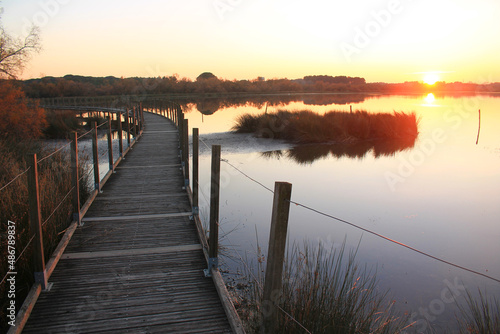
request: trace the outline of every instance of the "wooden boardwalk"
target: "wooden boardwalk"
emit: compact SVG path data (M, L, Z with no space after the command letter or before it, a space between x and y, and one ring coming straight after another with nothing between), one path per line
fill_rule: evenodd
M207 266L195 224L189 217L192 211L184 183L180 162L177 130L171 122L161 116L145 113L145 130L141 138L118 167L83 219L84 225L75 232L60 261L49 280L53 285L49 292L42 292L22 333L231 333L231 328L212 280L204 277L203 270Z

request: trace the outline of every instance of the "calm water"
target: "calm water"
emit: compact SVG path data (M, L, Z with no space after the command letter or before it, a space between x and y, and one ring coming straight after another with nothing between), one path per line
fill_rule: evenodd
M307 96L302 100L290 98L281 104L275 101L266 105L269 112L281 108L291 110L309 109L321 113L334 109L349 110L349 106L370 112L415 111L420 118L419 137L413 149L379 155L370 150L353 155L340 147L320 145L297 148L284 142L228 133L238 115L245 113L263 113L266 108L265 100L233 106L209 100L199 104L190 104L186 107L190 128L199 127L202 141L208 145L221 144L223 159L268 187L273 189L275 180L293 183L292 200L366 228L446 260L500 279L500 99L494 96L442 97L430 95L421 96L361 96L357 95ZM328 248L345 240L353 249L360 243L357 261L377 269L380 289L389 289L399 309L414 312L413 321L418 321L416 328L419 332L428 331L430 322L438 331L452 325L456 310L453 295L464 296L464 287L474 293L480 288L489 295L500 297L500 284L431 259L334 220L292 204L289 225L289 244L321 241ZM272 202L272 193L245 177L224 161L221 166L222 174L221 206L220 210L222 242L229 256L242 257L255 264L257 240L266 255ZM200 180L202 191L208 194L210 151L202 144ZM242 265L226 257L225 265L233 273ZM208 202L201 197L201 217L208 218ZM481 126L479 140L476 145L480 110Z

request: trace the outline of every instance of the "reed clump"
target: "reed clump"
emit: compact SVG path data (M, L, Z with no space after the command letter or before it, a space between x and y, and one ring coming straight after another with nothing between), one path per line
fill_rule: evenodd
M274 317L272 333L305 333L304 328L313 333L399 333L408 327L408 315L398 315L386 293L377 289L376 272L358 264L355 260L356 251L346 252L344 242L341 246L327 250L321 244L314 247L306 242L302 248L294 245L288 253L284 268L282 291L277 302L280 310ZM242 300L239 311L248 332L257 333L262 329L262 288L264 284L260 275L251 281L250 288L245 290L246 296Z
M464 304L460 304L458 305L460 312L460 317L457 318L461 334L481 334L500 333L500 301L495 297L486 297L480 289L479 291L478 297L473 297L469 290L467 292L466 299Z
M258 115L244 114L238 117L232 130L238 133L255 133L257 137L283 139L301 144L308 143L346 142L350 143L358 141L375 140L387 140L409 138L417 139L418 133L418 118L414 112L410 113L400 112L371 114L365 111L348 112L340 111L331 111L321 115L308 110L296 111L280 110L274 113L266 113Z

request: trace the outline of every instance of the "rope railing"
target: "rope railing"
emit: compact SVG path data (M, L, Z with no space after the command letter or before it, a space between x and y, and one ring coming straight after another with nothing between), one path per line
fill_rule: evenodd
M52 217L62 205L65 201L72 193L75 187L73 186L59 203L52 212L45 220L42 224L42 227L45 226Z
M51 233L50 239L55 235L59 236L63 233L74 231L66 226L64 220L66 215L60 215L61 219L57 218L62 208L66 208L67 201L72 200L73 223L80 227L82 216L95 198L95 191L92 187L90 197L84 205L80 205L80 190L81 182L94 172L95 164L89 163L87 168L81 170L82 164L78 160L78 140L95 131L93 128L83 134L78 135L74 133L71 140L53 149L45 156L38 159L36 154L29 155L27 161L29 167L19 173L0 188L0 192L4 191L11 186L27 173L26 183L29 208L28 217L17 230L15 236L17 247L23 247L21 252L16 254L13 264L9 261L9 266L4 266L3 261L1 267L2 277L0 285L4 285L8 277L17 274L13 269L18 264L21 271L28 271L35 276L35 284L40 284L43 290L47 288L47 280L53 271L53 267L63 252L50 254L51 260L45 264L46 253L42 244L47 241L46 233ZM57 196L53 204L46 205L42 210L43 199L40 201L40 194L44 193L38 182L43 177L38 174L38 166L49 161L52 157L68 148L68 144L71 148L64 153L70 155L71 164L67 164L71 171L71 187L67 187L68 191ZM66 109L84 111L107 112L121 114L117 117L119 122L118 132L123 131L121 127L123 116L127 125L128 138L130 138L132 128L134 141L128 144L129 149L140 135L143 127L142 118L142 108L134 108L134 118L131 117L132 113L127 113L125 108L107 108L51 106L52 109ZM108 127L108 145L112 141L110 117L97 127ZM122 136L118 137L120 141L119 150L120 158L124 157L128 150L123 150L123 141L127 139ZM107 148L101 156L108 154L109 160L114 160L111 154L112 149ZM25 257L28 249L32 249L33 259ZM107 178L96 181L102 185L106 182ZM29 294L36 293L38 297L40 290L31 290ZM26 233L27 230L31 230L30 226L35 227L33 232ZM37 300L33 296L26 300ZM42 168L44 174L48 168ZM62 239L70 237L71 233ZM110 168L114 162L110 161ZM46 148L43 152L49 152ZM121 159L117 159L117 165ZM44 215L43 220L40 214Z
M25 174L30 170L30 167L27 168L27 169L22 172L21 172L12 179L6 184L0 188L0 191L3 191L5 189L14 182L20 177Z
M19 260L28 248L33 241L35 237L35 235L33 235L21 252L17 257L14 263L14 267L16 265ZM7 272L0 282L0 285L4 283L5 279L10 275L10 272L8 270Z
M86 136L92 132L93 132L93 129L88 130L90 131L85 132L85 133L78 136L77 139L79 140L84 137Z
M38 164L39 164L45 160L46 160L51 157L58 153L64 149L65 149L69 144L70 146L72 141L69 142L63 145L59 148L55 150L55 151L44 157L38 160Z
M457 264L443 259L439 257L435 256L411 246L388 237L376 232L335 216L328 214L316 209L298 202L290 200L290 204L291 203L315 213L348 225L363 231L371 234L382 239L390 242L432 259L440 262L454 267L483 277L500 283L500 279L493 277L477 271ZM274 191L260 182L251 177L232 164L226 159L222 159L220 160L226 163L237 171L242 175L263 188L270 192L274 193Z

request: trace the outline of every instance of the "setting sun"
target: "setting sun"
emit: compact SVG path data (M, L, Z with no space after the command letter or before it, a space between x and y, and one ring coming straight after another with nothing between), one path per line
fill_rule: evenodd
M434 73L426 73L423 80L424 82L425 83L429 85L434 85L439 79L439 78L438 74Z

